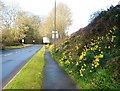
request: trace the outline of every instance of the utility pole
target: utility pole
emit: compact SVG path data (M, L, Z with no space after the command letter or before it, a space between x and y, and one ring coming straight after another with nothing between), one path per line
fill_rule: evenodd
M55 1L55 5L54 9L55 7L54 12L54 34L55 32L54 37L54 52L56 49L56 0Z

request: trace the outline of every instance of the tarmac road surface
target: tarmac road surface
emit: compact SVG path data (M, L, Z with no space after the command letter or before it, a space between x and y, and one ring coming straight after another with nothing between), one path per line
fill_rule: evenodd
M0 88L2 85L2 89L15 75L28 61L40 48L42 48L43 45L31 45L33 46L25 47L23 48L10 50L1 52L0 54L0 58L2 58L2 60L0 60L0 64L2 67L1 66L2 70L0 71L2 71L2 75L0 76L0 80L2 83L1 85L0 83Z

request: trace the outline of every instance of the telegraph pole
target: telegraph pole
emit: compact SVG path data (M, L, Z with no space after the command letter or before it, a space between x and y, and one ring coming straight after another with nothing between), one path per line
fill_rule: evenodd
M55 4L54 15L54 34L55 32L54 37L54 52L56 49L56 0L55 0Z

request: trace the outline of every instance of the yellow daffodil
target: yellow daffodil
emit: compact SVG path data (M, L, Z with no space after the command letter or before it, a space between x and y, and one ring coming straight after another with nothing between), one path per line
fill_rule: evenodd
M78 64L80 63L76 62L76 66L80 65Z
M85 71L85 69L80 69L83 71Z
M111 42L115 42L114 41L116 37L117 36L112 36Z
M95 65L95 69L97 66L98 65Z
M101 54L103 54L103 51L101 51Z
M86 67L86 64L84 64L84 67Z
M101 51L101 49L98 49L98 51Z
M100 39L100 37L96 38L99 39Z
M99 63L95 64L98 66L99 66Z
M112 33L112 30L110 30L110 33Z
M101 54L100 53L99 58L103 58L103 54Z
M110 49L110 46L108 46L108 49Z
M105 38L103 37L102 35L101 39Z
M92 72L92 70L89 71Z
M68 60L64 63L68 65L71 63L68 61Z
M79 58L79 60L82 60L83 58L82 54Z
M80 54L79 60L82 60L84 56L83 51L81 56Z
M61 64L64 62L60 61L60 65Z
M69 71L69 73L72 73L72 71Z
M77 51L79 48L77 45L76 47Z
M98 45L96 45L95 47L97 50L98 46Z
M97 62L99 62L99 58L98 58L94 60Z
M83 76L83 74L80 74L80 76Z

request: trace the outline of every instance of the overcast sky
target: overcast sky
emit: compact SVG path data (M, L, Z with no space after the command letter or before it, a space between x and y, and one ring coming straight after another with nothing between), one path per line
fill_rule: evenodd
M59 2L65 3L71 10L73 23L72 24L67 31L68 31L69 35L70 34L78 30L83 27L87 26L88 22L89 24L90 15L95 12L102 9L106 10L108 8L112 5L114 6L118 4L119 0L56 0L56 1L58 5ZM51 10L52 10L54 6L54 2L55 0L0 0L3 2L7 5L8 4L14 3L12 4L18 4L19 8L20 6L22 10L31 12L32 13L36 15L43 16L47 16Z

